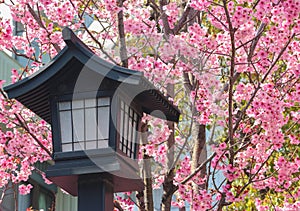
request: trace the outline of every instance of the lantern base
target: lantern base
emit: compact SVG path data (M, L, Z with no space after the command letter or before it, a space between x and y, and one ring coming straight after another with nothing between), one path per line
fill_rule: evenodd
M95 177L104 178L108 178L113 185L113 192L140 191L145 188L141 179L137 174L138 168L136 161L121 155L109 148L87 152L83 151L79 152L59 153L54 156L55 165L48 167L46 172L47 178L67 192L74 196L78 196L78 184L82 175L95 175Z

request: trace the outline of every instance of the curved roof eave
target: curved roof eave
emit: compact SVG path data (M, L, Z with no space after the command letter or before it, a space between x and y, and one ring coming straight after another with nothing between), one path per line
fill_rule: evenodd
M137 90L140 89L144 91L139 96L139 100L145 112L150 114L155 110L160 110L164 112L168 120L178 122L180 114L178 108L171 103L166 96L165 96L151 83L144 77L142 72L135 71L112 64L100 58L73 33L68 27L63 30L63 37L66 44L67 44L62 51L57 54L49 63L34 74L14 84L4 87L4 89L7 93L9 98L15 98L50 123L50 110L48 102L46 98L49 94L49 86L52 86L52 82L58 74L65 73L61 71L68 71L66 67L75 59L80 63L87 67L91 70L105 77L124 84L128 85ZM36 103L35 99L42 94L43 96L42 101L43 101L42 105ZM77 71L81 71L82 67L81 65ZM162 116L158 115L157 117L161 118Z
M52 77L58 72L59 68L54 68L59 65L63 65L67 63L67 60L61 61L60 60L65 53L68 49L68 47L65 47L62 51L58 52L60 53L54 57L49 63L33 74L13 84L7 85L9 86L4 87L4 91L7 93L9 98L16 98L25 94L31 91L44 83L50 78ZM63 64L60 63L63 62Z
M80 62L85 65L92 70L110 79L124 83L132 85L136 85L140 84L140 80L143 80L143 73L118 66L110 63L104 60L99 57L86 46L68 27L63 30L63 36L64 40L67 45L45 66L35 73L13 84L4 87L4 89L8 94L9 98L16 98L25 94L31 91L40 86L44 83L49 80L59 72L62 68L64 66L70 62L72 58L76 58ZM102 68L99 68L101 66L110 71L101 72Z
M86 57L82 57L75 53L75 58L92 70L110 79L124 83L124 82L133 85L138 85L143 77L143 73L138 71L132 70L113 64L102 59L98 56L76 36L72 30L66 27L63 31L63 36L64 40L70 49L76 48L75 49L80 51ZM108 70L112 70L108 72L102 72L101 66Z

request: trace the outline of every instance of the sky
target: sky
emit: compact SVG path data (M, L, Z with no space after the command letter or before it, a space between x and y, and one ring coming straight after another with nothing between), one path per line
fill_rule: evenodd
M11 19L10 11L8 6L4 4L5 3L0 3L0 19L2 18L7 19ZM3 51L5 52L10 55L12 54L8 51L6 50L5 50ZM0 1L1 2L3 1L0 0ZM5 2L7 2L6 0Z
M5 18L10 18L11 17L8 6L7 7L4 3L0 3L0 17Z

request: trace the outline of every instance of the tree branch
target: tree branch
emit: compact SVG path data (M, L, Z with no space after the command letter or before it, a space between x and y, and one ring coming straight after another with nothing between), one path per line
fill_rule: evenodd
M184 25L185 24L190 12L194 10L189 6L189 5L188 3L180 19L176 25L174 26L173 30L174 34L177 34Z
M188 176L183 180L181 182L182 185L186 184L189 180L195 176L201 169L202 171L202 168L206 167L206 164L210 162L216 155L215 151L212 155L203 162Z
M28 133L38 144L50 157L52 157L52 153L41 143L38 139L30 130L27 126L21 119L18 115L19 114L14 114L19 123L23 126L21 127L24 128Z
M238 127L240 122L244 116L246 112L246 111L251 104L255 97L257 93L260 89L261 88L260 85L264 83L270 73L285 51L292 40L294 38L295 34L293 34L289 39L285 45L281 50L277 57L270 67L269 68L269 69L263 78L259 83L257 87L254 91L246 105L243 109L242 108L241 114L237 120L236 121L235 125L233 129L233 133L234 132L236 131Z
M266 23L263 23L263 21L257 31L256 35L251 44L249 52L247 59L248 62L250 62L252 58L256 47L260 38L261 37L264 30L266 26Z
M44 25L40 17L38 17L38 16L29 4L28 3L26 4L30 13L36 21L41 28L43 28L47 32L49 40L50 40L50 34L46 27ZM58 44L56 43L51 43L56 51L57 53L61 51L61 50Z
M120 58L122 62L122 66L128 68L128 58L126 44L125 35L124 22L123 11L122 9L118 12L117 17L118 15L118 27L120 47ZM123 0L118 0L118 2L117 2L119 7L123 7Z

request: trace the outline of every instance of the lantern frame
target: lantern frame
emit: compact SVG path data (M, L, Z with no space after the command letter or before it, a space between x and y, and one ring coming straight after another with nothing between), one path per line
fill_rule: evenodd
M138 166L136 159L137 155L132 156L120 149L120 145L118 141L121 135L117 132L120 125L120 117L121 109L118 108L122 101L135 111L138 116L136 128L140 131L139 122L143 113L146 113L170 121L178 122L180 113L177 107L152 84L144 77L142 72L135 71L112 64L100 58L73 33L68 27L63 30L63 37L66 44L62 51L47 64L34 74L14 84L5 87L4 89L10 98L16 99L43 119L52 125L53 150L53 157L55 164L47 169L46 174L48 178L68 192L73 195L77 195L79 178L81 178L85 175L97 175L110 181L113 186L113 192L143 190L143 183L141 179L137 174ZM109 135L108 146L110 147L105 148L63 152L61 146L62 142L60 129L58 103L62 101L72 101L78 99L105 97L110 97ZM138 144L134 142L136 151L138 151ZM139 141L139 136L135 138Z

